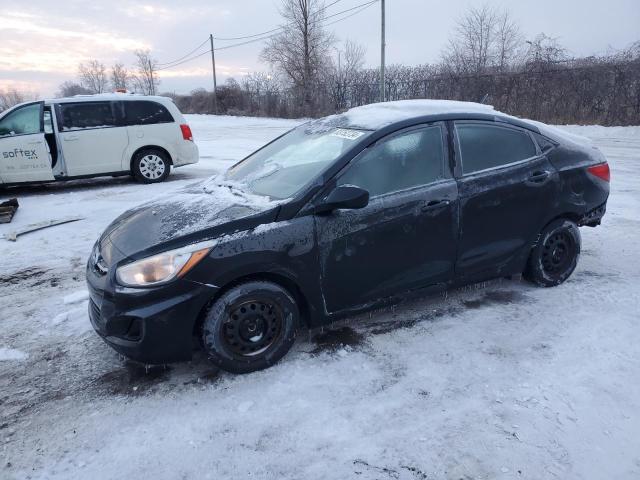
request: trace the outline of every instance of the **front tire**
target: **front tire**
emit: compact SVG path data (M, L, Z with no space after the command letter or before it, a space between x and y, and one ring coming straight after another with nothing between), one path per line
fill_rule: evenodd
M157 149L148 149L137 153L132 160L132 173L134 177L138 182L147 184L154 183L158 183L163 181L169 176L171 164L167 154Z
M224 293L209 309L204 320L202 332L203 347L212 362L224 370L233 373L248 373L264 369L274 364L286 354L294 343L299 319L299 310L295 300L291 294L275 283L263 281L252 281L237 286Z
M524 278L540 286L547 287L557 286L566 281L576 268L581 248L581 238L579 230L575 223L566 219L560 219L550 223L542 232L536 245L531 251L524 274Z

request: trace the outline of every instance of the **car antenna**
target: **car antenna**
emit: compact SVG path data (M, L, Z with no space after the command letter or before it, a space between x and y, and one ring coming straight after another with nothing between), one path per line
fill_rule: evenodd
M489 96L489 93L486 93L483 97L480 102L481 104L485 104Z

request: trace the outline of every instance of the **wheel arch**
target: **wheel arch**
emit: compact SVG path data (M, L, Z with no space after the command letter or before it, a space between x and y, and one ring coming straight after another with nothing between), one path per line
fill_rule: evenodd
M243 283L254 281L267 281L275 284L283 288L293 296L300 311L300 323L306 327L310 327L310 317L313 313L309 300L296 281L283 273L269 272L255 272L253 273L245 274L237 277L223 285L215 294L204 306L199 313L194 324L193 333L198 336L208 310L222 295L231 289Z
M136 156L140 153L147 150L158 150L165 154L169 160L170 165L172 166L174 165L173 158L169 151L165 148L157 145L146 145L136 149L131 155L129 163L129 169L133 172L133 163Z

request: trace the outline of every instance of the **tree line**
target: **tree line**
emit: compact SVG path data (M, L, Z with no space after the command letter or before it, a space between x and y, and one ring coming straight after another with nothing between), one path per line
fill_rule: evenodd
M468 9L458 20L437 62L415 66L389 65L385 74L385 100L426 98L459 100L489 103L506 113L552 123L570 123L616 125L640 124L640 40L625 50L575 59L557 40L542 33L529 40L525 38L517 21L508 10L485 5ZM186 95L167 93L184 113L209 113L297 118L322 116L360 105L380 101L379 69L364 67L365 47L349 40L340 43L327 28L327 5L321 0L281 0L280 10L283 21L280 33L267 37L259 59L269 66L269 72L255 72L238 79L231 78L218 88L214 103L213 92L200 88ZM109 68L96 59L78 65L78 81L67 81L60 86L58 96L99 93L121 89L146 94L158 94L158 63L149 52L138 50L132 69L118 62ZM15 101L21 96L15 91L0 92L0 110Z
M640 41L622 51L612 51L606 54L573 59L557 40L542 33L531 40L525 39L517 22L508 11L485 5L469 9L457 22L456 26L437 63L414 66L390 65L385 72L385 100L426 98L459 100L489 103L506 113L552 123L570 123L616 125L640 124ZM281 11L288 28L268 41L259 57L273 68L271 73L253 73L239 80L230 79L217 90L217 113L236 115L254 115L284 117L317 117L360 105L380 101L378 68L364 68L365 48L348 40L337 48L335 38L323 28L323 3L317 0L283 0ZM204 89L196 89L188 95L171 95L181 110L188 113L213 113L213 93Z

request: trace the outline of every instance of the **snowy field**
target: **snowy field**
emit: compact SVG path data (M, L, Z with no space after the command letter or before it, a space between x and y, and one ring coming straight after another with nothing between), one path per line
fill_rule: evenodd
M189 116L202 155L200 164L177 169L164 184L145 186L121 177L22 188L0 192L0 200L17 195L21 205L11 225L0 225L0 235L38 221L80 215L85 220L30 234L13 243L0 238L0 479L232 479L249 477L263 479L639 479L640 467L640 128L565 127L593 139L608 157L612 170L612 193L602 227L582 229L583 251L577 270L565 285L546 290L516 281L501 280L419 300L304 335L280 365L245 377L220 373L204 359L150 370L126 362L108 348L89 327L83 269L94 241L113 218L138 203L217 173L259 146L294 125L294 121L224 117Z

